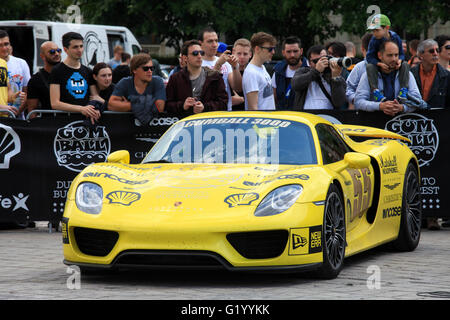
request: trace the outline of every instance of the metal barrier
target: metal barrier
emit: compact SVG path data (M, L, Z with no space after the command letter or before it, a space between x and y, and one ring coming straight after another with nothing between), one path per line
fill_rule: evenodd
M8 113L8 116L11 118L16 118L16 116L12 111L8 110L0 110L0 113Z
M58 114L68 114L69 116L72 114L81 114L77 112L71 112L59 110L38 109L37 109L33 110L27 115L25 120L29 121L33 118L31 117L36 114L39 118L40 117L44 114L52 114L55 116ZM132 112L128 112L110 111L105 111L101 114L132 114Z

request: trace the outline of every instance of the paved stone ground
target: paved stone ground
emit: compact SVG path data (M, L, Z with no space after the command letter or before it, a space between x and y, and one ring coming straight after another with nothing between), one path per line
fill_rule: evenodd
M82 275L80 281L76 282L63 263L61 233L49 233L47 228L35 228L22 230L0 230L0 300L33 299L112 299L129 300L134 299L177 300L215 300L242 299L279 300L328 299L335 300L348 299L352 300L365 299L450 299L450 229L435 231L422 230L422 237L418 248L413 252L403 253L391 252L383 248L377 248L347 259L343 270L336 280L322 280L312 279L305 275L279 274L248 274L216 271L212 272L174 271L138 271L109 274ZM367 282L379 273L379 288L370 289Z

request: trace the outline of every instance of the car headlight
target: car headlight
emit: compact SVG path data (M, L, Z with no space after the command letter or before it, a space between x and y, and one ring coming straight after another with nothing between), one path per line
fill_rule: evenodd
M101 212L103 200L103 191L101 187L94 183L86 182L80 184L77 189L76 194L76 198L75 198L78 209L86 213L93 214L98 214Z
M278 188L270 192L261 202L258 206L254 214L256 216L267 216L279 214L285 211L291 207L296 201L300 195L303 189L302 185L295 184L290 185L286 185Z

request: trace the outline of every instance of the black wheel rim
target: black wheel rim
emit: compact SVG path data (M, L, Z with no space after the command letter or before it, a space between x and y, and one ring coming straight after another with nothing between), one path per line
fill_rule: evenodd
M420 235L421 221L421 205L420 188L419 184L418 177L415 171L410 171L407 177L406 183L406 197L405 210L407 222L408 229L412 240L417 241Z
M325 210L325 241L327 252L328 261L335 270L341 265L344 258L345 246L345 220L343 207L339 195L334 192L329 195Z

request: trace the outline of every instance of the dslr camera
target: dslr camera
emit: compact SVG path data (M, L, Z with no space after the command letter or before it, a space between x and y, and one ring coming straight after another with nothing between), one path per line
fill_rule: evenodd
M327 56L329 62L334 61L336 61L338 66L343 67L347 69L348 68L352 65L352 59L348 57L342 57L338 58L331 56Z

